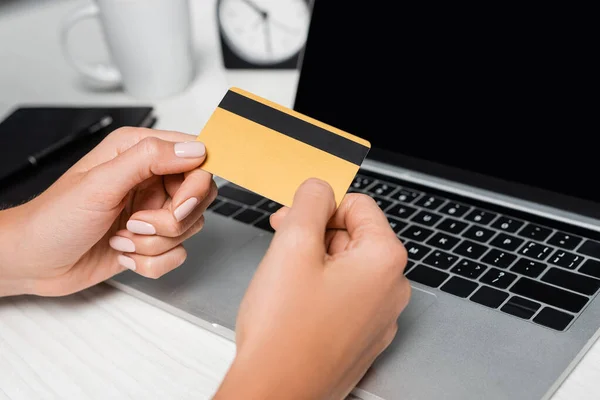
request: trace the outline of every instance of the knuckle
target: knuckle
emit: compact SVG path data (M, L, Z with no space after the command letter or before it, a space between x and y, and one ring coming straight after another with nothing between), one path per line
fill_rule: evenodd
M208 196L211 203L215 200L218 195L218 187L215 181L211 179L210 187Z
M165 239L157 236L149 236L142 238L138 239L136 245L136 249L138 253L143 254L147 256L155 256L164 253L164 246L161 246L161 242L164 242Z
M398 286L398 299L396 303L398 307L396 311L397 315L398 315L405 309L409 302L412 294L412 287L407 279L403 275Z
M117 129L111 132L109 135L110 138L115 138L120 139L124 137L129 137L134 135L135 133L135 128L130 126L125 126Z
M158 279L162 274L161 269L156 260L154 257L149 257L147 258L146 258L143 264L144 270L144 276L151 279Z
M379 279L386 279L395 278L403 276L403 272L407 261L407 253L402 243L395 238L391 239L386 239L380 238L375 246L376 250L375 252L379 258L384 254L383 263L380 258Z
M145 155L151 157L156 156L160 151L160 145L161 141L155 137L146 137L139 142L138 145L139 150Z
M383 350L390 346L394 339L398 331L398 326L397 322L394 322L386 331L383 337L382 344L382 350Z

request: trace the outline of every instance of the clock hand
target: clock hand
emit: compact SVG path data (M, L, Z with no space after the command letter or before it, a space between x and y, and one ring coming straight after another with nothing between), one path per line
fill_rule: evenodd
M272 55L272 42L270 29L269 24L269 22L266 17L264 20L265 28L266 49L269 54Z
M255 1L249 0L240 0L246 4L262 16L263 20L267 18L267 12L265 11L254 2Z

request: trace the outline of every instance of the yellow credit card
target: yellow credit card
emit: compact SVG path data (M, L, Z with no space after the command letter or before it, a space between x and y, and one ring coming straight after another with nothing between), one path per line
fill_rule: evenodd
M334 192L338 207L370 148L370 143L363 139L238 88L230 88L225 95L197 138L207 146L207 157L201 168L213 174L285 206L291 206L295 192L306 179L313 177L329 182Z

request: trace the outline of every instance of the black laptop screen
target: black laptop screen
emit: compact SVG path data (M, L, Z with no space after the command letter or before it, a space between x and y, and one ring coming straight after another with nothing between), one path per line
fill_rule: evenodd
M596 22L586 22L586 15L593 14L574 4L532 6L480 3L464 10L450 2L443 8L426 3L395 8L380 2L349 2L316 0L294 107L298 111L370 140L373 147L370 157L488 187L500 184L511 195L524 188L533 189L538 199L548 200L548 193L534 188L588 200L577 204L577 210L595 214L600 197L600 146L594 139L600 133L598 121L598 83L597 40L593 32ZM554 204L573 207L572 199L556 195Z

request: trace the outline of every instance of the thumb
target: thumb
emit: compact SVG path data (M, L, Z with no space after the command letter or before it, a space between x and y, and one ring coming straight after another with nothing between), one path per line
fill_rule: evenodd
M297 189L292 206L286 214L277 232L282 234L281 236L293 239L293 245L297 247L313 246L316 244L324 246L325 234L327 223L332 216L335 210L335 200L334 193L330 185L326 182L315 178L311 178L306 181Z
M90 172L90 178L97 191L106 195L111 194L115 196L112 206L116 206L129 191L137 185L155 175L166 175L182 173L195 169L205 161L206 151L204 144L198 141L180 142L172 142L153 137L146 137L114 158L93 168Z

